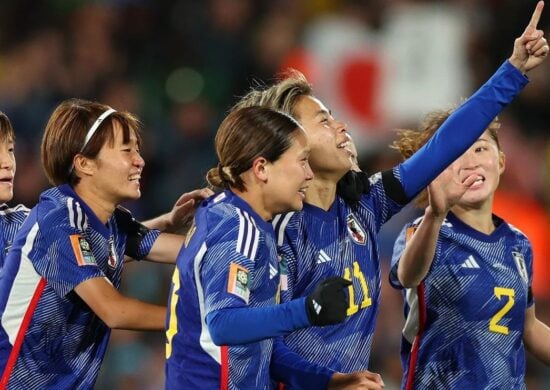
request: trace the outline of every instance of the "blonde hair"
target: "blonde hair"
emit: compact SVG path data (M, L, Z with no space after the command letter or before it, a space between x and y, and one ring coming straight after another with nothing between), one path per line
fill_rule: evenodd
M232 111L245 107L258 106L267 107L279 111L298 119L294 110L295 105L298 99L303 96L313 96L313 91L312 86L301 72L293 69L290 69L283 74L277 83L265 88L258 87L252 90L233 106Z

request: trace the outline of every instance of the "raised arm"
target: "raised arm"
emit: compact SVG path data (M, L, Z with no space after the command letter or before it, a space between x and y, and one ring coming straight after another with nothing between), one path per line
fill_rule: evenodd
M475 141L507 104L511 102L527 83L527 79L523 74L540 65L548 54L548 45L542 31L535 29L545 2L539 1L530 21L522 35L515 40L512 55L482 87L450 116L427 143L412 156L399 166L400 177L407 198L412 199L448 166L452 162L466 151L469 146Z
M428 186L429 204L419 225L414 229L414 233L408 239L404 250L397 267L397 276L401 285L406 288L415 288L425 278L431 266L435 254L440 228L449 210L457 203L467 190L477 179L477 174L470 174L461 180L450 170L446 170Z

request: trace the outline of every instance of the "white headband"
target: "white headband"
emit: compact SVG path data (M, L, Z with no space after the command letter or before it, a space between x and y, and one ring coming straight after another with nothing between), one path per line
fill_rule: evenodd
M81 152L82 152L101 124L107 117L117 111L114 109L110 108L100 115L90 128L87 133L82 147L80 151Z

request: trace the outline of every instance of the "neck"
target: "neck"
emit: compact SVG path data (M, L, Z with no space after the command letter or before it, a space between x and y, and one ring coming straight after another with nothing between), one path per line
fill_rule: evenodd
M260 193L258 188L250 185L250 189L245 191L241 191L235 188L231 188L231 191L245 201L264 221L268 221L273 218L273 214L267 208L267 204L264 195Z
M93 188L88 188L81 183L78 183L74 188L75 193L81 198L94 213L102 223L106 224L109 219L113 213L115 208L117 204L113 202L101 197Z
M313 205L322 209L326 211L331 207L335 200L336 196L336 182L333 180L326 180L316 177L310 182L309 187L306 192L305 201L309 204Z
M478 231L488 235L492 233L496 228L493 221L492 214L492 198L491 201L485 203L479 207L473 207L462 205L458 205L452 208L452 212L462 221Z

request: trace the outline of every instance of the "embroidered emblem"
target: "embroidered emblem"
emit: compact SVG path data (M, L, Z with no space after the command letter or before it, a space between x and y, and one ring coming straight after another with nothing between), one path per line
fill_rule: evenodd
M364 230L361 226L356 219L353 214L349 214L346 219L347 229L350 236L355 242L361 245L365 245L366 241L366 234Z
M523 254L521 252L513 251L512 250L512 255L517 268L520 275L525 283L528 284L528 275Z

